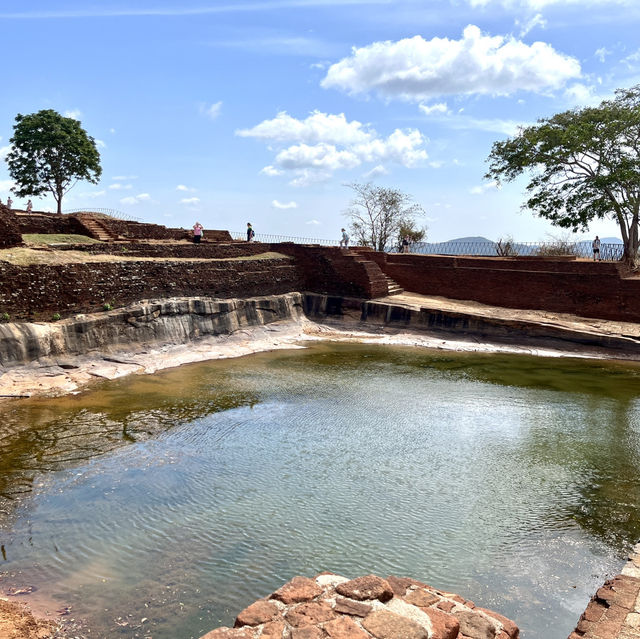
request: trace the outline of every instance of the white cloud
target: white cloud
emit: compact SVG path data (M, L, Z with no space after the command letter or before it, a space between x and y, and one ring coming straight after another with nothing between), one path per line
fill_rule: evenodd
M191 197L189 198L184 198L180 200L181 205L182 204L191 205L191 206L199 204L201 200L197 197Z
M407 167L417 166L427 159L427 153L423 147L428 140L416 129L401 130L397 129L385 138L380 137L374 129L357 121L348 121L343 113L336 115L313 111L306 119L300 120L280 111L274 119L264 121L250 129L239 130L235 133L242 137L254 137L262 141L280 143L280 148L276 148L275 164L262 168L261 173L272 177L287 171L294 173L294 179L291 184L301 186L329 179L334 172L353 169L364 163L394 162Z
M525 22L516 19L516 25L522 27L519 34L521 38L525 36L536 27L546 28L547 22L545 18L539 12Z
M561 88L571 79L580 77L581 69L579 60L557 52L548 43L538 42L529 45L512 37L484 35L477 26L469 25L464 30L462 39L434 38L428 41L419 36L396 41L377 42L361 48L354 48L350 56L331 66L321 84L325 88L337 88L352 94L366 94L374 92L387 99L399 99L407 101L421 101L444 95L475 94L509 95L522 90L540 93Z
M282 209L294 209L298 207L298 205L295 201L291 201L287 203L282 203L277 200L273 200L271 204L273 208Z
M0 192L10 191L10 190L16 186L14 181L12 180L0 180Z
M449 114L450 112L448 107L446 103L435 103L437 104L430 105L420 104L419 108L425 115L440 114Z
M80 195L80 193L77 197L89 198L93 199L102 197L106 195L106 191L104 190L99 190L101 191L96 191L84 193Z
M202 103L199 106L199 110L201 114L205 115L213 120L214 120L221 114L222 101L219 101L210 105Z
M4 160L9 152L11 147L11 145L7 145L7 146L0 147L0 160Z
M612 54L612 52L605 47L600 47L594 52L594 56L602 63L604 63L606 59L606 57Z
M120 175L118 176L113 176L111 179L115 181L123 181L139 179L137 175L128 175L130 176L124 175Z
M103 140L99 139L95 139L95 141L97 148L106 148L107 146L107 145Z
M346 145L370 140L372 134L363 127L362 123L355 120L348 122L344 114L328 114L315 110L305 120L299 120L289 115L285 112L279 112L274 119L264 121L250 129L236 130L236 134L242 137L252 137L263 140L303 142L309 144L325 143Z
M382 165L377 165L363 175L364 179L372 179L381 175L386 175L390 172Z
M180 184L176 186L176 190L184 192L195 192L196 190L197 189L190 187L185 186L187 185Z
M116 133L116 129L114 128L110 128L109 131L111 134L115 134Z
M123 204L130 205L136 205L141 202L148 201L152 198L148 193L142 193L135 196L131 196L123 198L119 201Z
M578 106L593 105L598 104L602 98L596 92L594 87L585 85L581 83L576 83L566 89L564 93L565 97L570 103Z
M492 182L485 183L481 185L471 188L469 192L474 195L480 195L490 190L494 189L498 189L498 185L496 181L490 181Z
M317 220L313 219L308 221L304 224L311 225L322 225L320 224L322 223Z
M266 175L270 177L281 175L284 172L270 165L262 168L259 173L262 174Z
M131 184L112 183L108 188L111 190L129 190L133 188Z
M634 7L636 0L468 0L469 4L475 8L479 7L500 6L511 9L514 8L522 8L534 11L538 11L554 5L562 5L566 6L579 5L583 8L611 5L625 6Z
M79 120L82 115L82 112L78 109L75 109L71 110L67 110L63 112L64 117L71 118L77 120Z

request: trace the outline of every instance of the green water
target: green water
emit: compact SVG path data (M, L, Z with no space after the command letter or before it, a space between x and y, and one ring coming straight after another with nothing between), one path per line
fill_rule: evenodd
M311 576L326 569L350 577L366 574L409 576L455 592L515 619L526 639L565 639L596 588L608 576L619 572L628 549L640 538L640 369L634 365L512 356L432 352L407 348L320 344L309 348L187 366L158 374L105 383L77 396L10 404L0 407L0 531L2 587L36 585L35 597L54 606L71 606L73 617L84 620L90 637L151 637L158 639L198 637L219 624L232 625L236 612L298 574Z

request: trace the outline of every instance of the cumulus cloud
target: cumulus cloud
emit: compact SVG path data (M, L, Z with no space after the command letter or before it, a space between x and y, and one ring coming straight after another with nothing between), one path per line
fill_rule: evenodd
M461 39L435 38L427 41L420 36L395 41L376 42L361 48L354 48L351 55L331 66L321 84L325 88L336 88L351 94L366 94L374 92L386 99L398 99L417 102L445 95L476 94L510 95L518 91L529 91L539 93L562 88L570 80L581 76L580 62L572 57L556 52L552 46L541 41L529 45L512 37L484 35L477 26L470 25L465 28Z
M416 129L403 130L397 129L385 138L380 136L374 129L357 121L348 121L344 114L330 114L314 111L303 121L281 111L274 119L264 121L249 129L243 129L236 132L240 137L253 137L268 143L276 143L276 153L273 164L263 168L260 172L271 177L290 171L295 176L291 184L302 186L328 179L336 171L353 169L365 163L377 163L392 162L408 167L418 166L428 157L424 146L428 140Z
M107 187L111 190L129 190L133 188L131 184L114 183Z
M189 198L184 198L180 200L181 205L182 204L191 205L191 206L199 204L201 200L197 197L191 197Z
M95 141L97 148L106 148L107 146L107 145L103 140L99 139L95 139Z
M273 200L271 204L273 208L282 209L294 209L298 207L298 205L295 201L291 201L287 203L282 203L277 200Z
M146 193L142 193L135 196L131 196L123 198L119 201L123 204L128 205L136 205L140 203L140 202L149 201L151 198L150 194Z
M12 180L0 180L0 192L9 191L16 186L15 182Z

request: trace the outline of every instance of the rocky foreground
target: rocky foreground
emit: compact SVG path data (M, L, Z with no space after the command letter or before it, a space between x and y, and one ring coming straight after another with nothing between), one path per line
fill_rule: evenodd
M457 595L441 591L413 579L370 575L351 580L334 574L325 573L314 578L296 577L267 597L250 605L237 616L234 628L220 627L208 633L200 639L518 639L520 630L512 621L497 613L481 608Z

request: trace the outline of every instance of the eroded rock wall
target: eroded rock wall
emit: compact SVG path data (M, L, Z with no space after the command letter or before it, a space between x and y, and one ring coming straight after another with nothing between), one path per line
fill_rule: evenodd
M285 295L258 297L247 299L176 298L157 301L144 301L122 309L49 323L0 323L0 367L12 367L45 358L80 355L98 351L102 353L136 345L155 344L183 344L206 335L230 334L244 327L267 324L281 320L298 320L303 316L302 297L298 292Z

